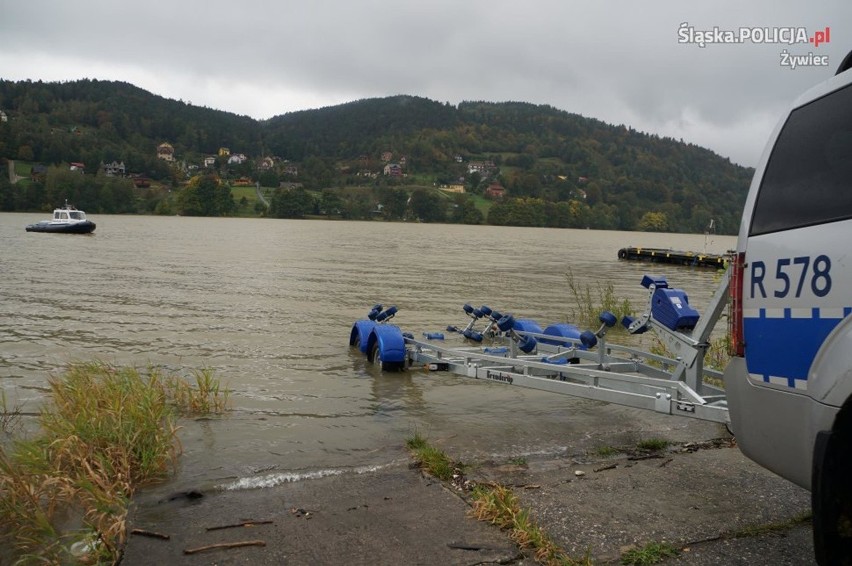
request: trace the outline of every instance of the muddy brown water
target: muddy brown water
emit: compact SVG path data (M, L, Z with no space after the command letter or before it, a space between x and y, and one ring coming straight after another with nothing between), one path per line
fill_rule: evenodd
M261 487L298 479L374 469L399 458L399 447L416 430L469 457L497 459L631 438L640 430L688 431L688 420L450 375L417 371L384 375L347 346L351 326L376 302L400 307L394 322L417 335L467 323L462 304L484 305L541 323L570 322L575 306L566 280L569 270L580 286L609 282L639 310L647 298L640 282L643 273L661 273L689 295L690 303L703 312L718 283L711 270L618 261L617 249L630 245L721 253L735 246L734 237L422 224L90 215L97 224L96 233L86 236L26 233L23 227L45 215L0 213L0 384L10 405L35 412L43 401L47 377L71 361L99 359L118 364L163 366L179 372L209 367L232 392L228 417L184 422L180 468L166 489L187 485L224 489Z

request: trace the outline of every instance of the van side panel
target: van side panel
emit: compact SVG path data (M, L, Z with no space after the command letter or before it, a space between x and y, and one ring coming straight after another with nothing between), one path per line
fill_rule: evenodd
M823 404L838 408L843 406L852 396L852 316L847 316L841 323L837 325L821 347L810 370L809 381L809 395Z
M745 354L749 375L756 383L805 393L809 388L810 372L817 354L836 327L852 313L852 287L845 283L852 280L852 262L845 243L852 227L849 220L749 237L745 261L742 295Z
M806 489L811 489L812 459L816 434L821 430L830 430L838 409L817 403L807 396L779 389L771 389L758 384L748 378L748 372L743 358L733 358L727 367L724 376L732 429L742 452L758 464Z

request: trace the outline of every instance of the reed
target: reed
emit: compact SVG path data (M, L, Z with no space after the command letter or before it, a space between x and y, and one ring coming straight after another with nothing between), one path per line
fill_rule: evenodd
M196 373L195 388L183 378L152 367L141 373L135 368L118 367L96 361L71 364L61 376L49 378L50 392L49 401L39 416L40 431L34 438L17 442L10 452L0 449L0 533L4 543L15 552L19 563L116 563L126 536L125 522L128 503L136 488L163 479L172 471L179 453L176 419L179 415L225 411L227 392L209 370Z
M573 273L569 268L566 277L568 287L574 303L571 314L571 322L579 327L597 329L600 325L599 314L605 311L613 313L618 320L633 313L633 309L628 299L616 296L612 282L602 283L598 281L596 286L582 285L575 280ZM619 324L609 330L616 332L624 332L623 327Z
M21 428L21 421L22 413L19 405L10 407L7 399L5 390L0 389L0 432L11 435Z

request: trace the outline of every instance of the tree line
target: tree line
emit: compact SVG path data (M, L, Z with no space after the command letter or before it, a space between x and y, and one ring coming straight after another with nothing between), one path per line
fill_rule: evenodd
M696 232L704 229L713 218L719 232L735 234L752 171L698 146L606 123L544 105L468 101L455 106L418 97L402 96L362 100L327 108L289 113L263 121L159 97L126 83L90 80L57 83L0 81L0 107L10 119L0 124L0 159L18 159L57 167L79 160L92 172L101 163L123 161L129 171L151 178L167 190L136 190L119 181L95 180L88 192L103 192L104 204L93 202L90 209L121 212L175 211L175 193L186 189L191 170L186 168L225 146L250 156L247 162L231 166L218 157L214 171L198 171L200 177L214 173L226 182L241 177L268 187L297 181L302 192L289 187L274 194L270 211L258 209L257 214L288 216L337 213L340 218L398 218L398 207L389 195L403 190L407 206L404 214L425 221L475 221L502 224ZM37 182L15 191L0 179L0 209L23 210L44 208L55 190ZM448 197L425 188L461 182L471 196L481 197L494 182L506 189L506 199L482 213L473 197ZM405 157L404 178L392 179L381 174L382 154L389 152L394 160ZM156 158L156 146L165 140L173 145L180 167ZM479 160L494 163L493 172L469 173L469 163ZM262 171L257 162L263 156L274 156L279 167ZM188 197L181 201L186 209L207 210ZM235 213L221 202L211 209L217 214ZM284 172L283 162L298 168L297 177Z

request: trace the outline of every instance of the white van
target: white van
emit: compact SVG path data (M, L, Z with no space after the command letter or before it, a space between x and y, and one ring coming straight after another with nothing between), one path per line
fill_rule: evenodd
M734 355L724 374L732 427L742 451L756 462L812 492L815 551L820 564L852 562L852 306L852 70L851 52L832 78L803 94L775 129L758 164L745 206L731 279L730 318Z

